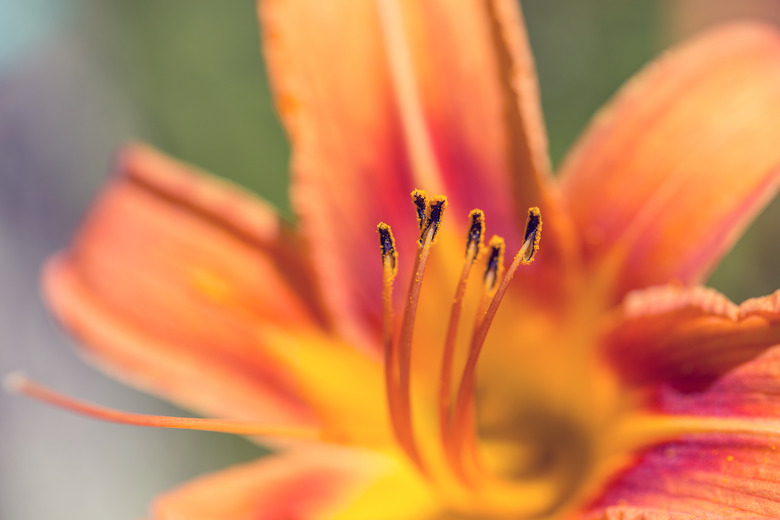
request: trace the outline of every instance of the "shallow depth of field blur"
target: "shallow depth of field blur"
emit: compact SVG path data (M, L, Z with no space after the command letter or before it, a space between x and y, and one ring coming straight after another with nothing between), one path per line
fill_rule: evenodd
M165 152L252 188L293 218L286 196L288 148L272 107L258 42L254 2L119 0L7 0L0 2L0 373L19 368L40 380L69 393L128 411L163 414L187 413L116 383L83 363L45 309L38 294L38 271L46 257L65 245L108 172L111 156L121 142L131 139L144 139ZM240 438L210 433L144 429L90 421L14 396L0 395L0 519L76 518L83 520L141 518L154 495L194 476L262 455L262 449ZM525 0L524 8L538 68L553 160L557 162L596 109L640 66L672 42L720 19L750 14L780 24L780 1L678 0L656 1L584 0ZM736 301L773 292L780 284L780 205L774 202L721 265L709 283Z

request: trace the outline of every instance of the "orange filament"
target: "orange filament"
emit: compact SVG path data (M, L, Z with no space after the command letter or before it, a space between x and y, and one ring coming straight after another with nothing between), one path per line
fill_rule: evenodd
M541 225L541 216L538 208L530 208L523 245L504 276L503 272L504 240L494 236L489 243L483 293L478 309L467 359L460 377L454 406L452 400L452 376L456 343L467 283L473 264L480 255L484 230L484 212L475 209L469 215L471 223L466 239L466 256L454 297L444 343L438 393L438 418L441 442L445 457L458 478L468 486L472 485L465 468L466 454L477 469L476 444L472 408L476 364L496 312L518 267L531 262L538 248ZM378 227L383 263L383 339L387 401L393 430L399 444L411 462L425 475L431 477L418 447L412 420L411 391L411 357L415 322L422 284L431 248L435 240L447 200L440 196L429 200L427 193L416 189L412 194L420 232L414 266L397 340L394 339L392 299L392 288L396 270L397 255L390 227L381 222Z
M498 236L492 236L488 244L485 272L483 278L483 288L477 308L473 327L473 331L479 330L482 324L492 296L494 295L498 278L504 273L504 261L505 243L503 238ZM456 442L452 432L453 418L453 405L450 401L446 414L449 420L446 433L443 437L444 453L447 460L458 476L468 483L461 465L462 460L459 456L461 443ZM461 420L473 425L473 418L469 417ZM462 387L463 373L461 373L458 391ZM471 403L474 399L470 399L468 409L472 409ZM476 464L476 456L471 457Z
M466 256L461 274L456 290L449 320L444 347L440 380L439 397L439 417L440 435L445 446L448 433L450 407L451 403L451 389L452 367L456 340L467 282L472 267L478 257L483 244L484 225L484 213L480 210L471 210L469 217L471 222L467 238Z
M435 197L429 201L426 194L420 190L416 190L411 194L417 210L420 235L416 257L400 330L398 346L398 415L393 420L397 422L397 428L400 433L399 440L410 458L422 472L426 473L415 439L412 421L411 396L411 350L416 316L422 284L431 248L436 238L447 202L445 197ZM422 212L423 202L425 210Z
M525 240L494 294L486 311L478 313L465 365L463 369L454 407L450 415L451 430L446 439L445 452L457 475L468 483L464 465L465 461L463 456L466 452L476 458L475 436L473 414L473 398L477 363L488 332L511 281L520 265L526 265L532 261L538 248L541 226L541 216L538 208L531 208L526 226ZM486 272L485 302L498 271L501 255L496 256L494 267L492 254Z
M105 421L131 425L219 432L241 435L309 440L325 440L321 431L314 429L283 426L272 426L249 421L244 421L149 415L124 412L88 403L69 397L37 383L20 373L12 373L5 377L4 386L7 391L24 395L45 403L82 415Z
M393 325L394 321L393 304L393 284L397 271L397 255L394 238L390 226L384 223L379 223L378 230L383 262L383 326L382 335L384 358L385 381L388 407L393 431L400 445L407 451L409 450L405 431L401 424L399 381L399 359L398 350L394 347Z

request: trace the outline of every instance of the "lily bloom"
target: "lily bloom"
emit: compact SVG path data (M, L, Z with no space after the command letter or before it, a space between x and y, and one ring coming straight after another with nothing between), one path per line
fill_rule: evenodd
M780 516L780 349L780 293L737 304L699 284L777 189L780 171L780 35L756 24L721 27L671 51L636 75L594 119L553 178L550 167L534 69L521 14L514 0L396 2L392 0L320 2L268 0L258 5L264 43L279 112L293 143L292 198L299 222L291 228L265 202L140 144L127 146L117 159L118 174L107 186L72 245L45 268L44 293L61 322L81 340L87 357L125 381L217 419L180 419L130 415L71 400L19 376L8 383L18 391L97 417L136 424L209 429L251 435L278 448L274 455L198 479L158 498L150 515L156 519L295 519L751 518Z

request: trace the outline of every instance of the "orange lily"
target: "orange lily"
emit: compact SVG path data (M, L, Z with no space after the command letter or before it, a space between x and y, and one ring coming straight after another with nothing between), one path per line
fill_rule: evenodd
M300 224L292 230L264 202L144 146L131 144L118 157L118 175L106 188L73 245L46 268L44 287L52 308L100 366L144 389L221 419L173 419L129 415L73 401L20 377L9 382L18 391L98 417L132 423L210 429L259 436L282 448L276 455L194 481L161 497L153 506L153 519L337 518L362 520L452 518L692 518L779 517L780 511L779 398L780 293L734 305L723 296L697 285L776 191L780 175L780 37L767 27L742 25L719 28L665 55L635 77L596 118L553 178L550 172L534 70L521 15L513 0L452 3L448 1L304 2L267 0L258 7L277 103L293 144L293 200ZM504 247L519 253L504 269ZM409 290L394 290L393 281L411 281ZM506 238L483 242L487 229Z

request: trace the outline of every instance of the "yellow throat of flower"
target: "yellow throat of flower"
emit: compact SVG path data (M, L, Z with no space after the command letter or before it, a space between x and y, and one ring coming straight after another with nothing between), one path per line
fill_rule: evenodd
M393 307L393 284L397 273L398 255L390 226L384 223L377 225L383 268L383 339L386 392L393 433L403 452L424 477L445 489L458 508L484 510L496 501L496 490L514 504L525 501L510 500L511 493L503 494L504 485L496 486L496 479L486 473L478 454L474 415L474 393L477 362L496 313L518 268L532 262L539 247L542 224L541 213L538 207L529 208L522 245L508 268L504 268L505 244L503 238L494 236L484 245L485 221L483 210L475 209L470 212L463 265L451 306L442 356L438 390L438 454L424 456L413 427L411 404L411 355L413 334L420 294L431 248L436 241L447 204L445 197L430 197L421 189L411 192L420 231L411 279L399 327L396 331ZM453 385L455 345L469 276L477 263L484 265L483 284L465 362ZM548 486L543 484L544 490L535 485L533 493L541 498L541 504L532 506L535 511L549 507ZM515 484L507 482L506 487L515 488ZM498 512L505 509L497 503ZM464 502L457 497L468 497Z

